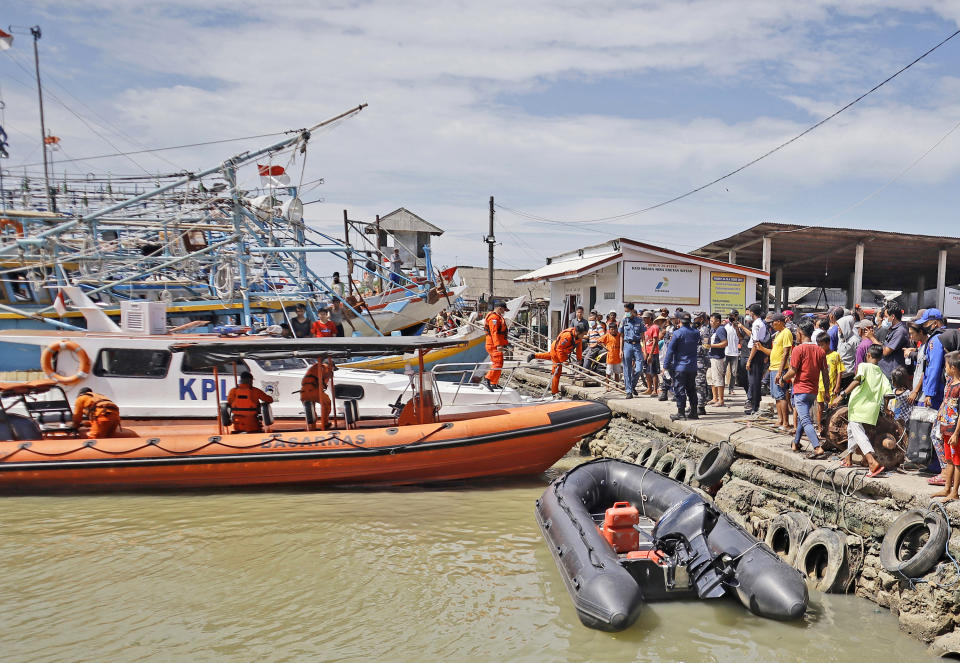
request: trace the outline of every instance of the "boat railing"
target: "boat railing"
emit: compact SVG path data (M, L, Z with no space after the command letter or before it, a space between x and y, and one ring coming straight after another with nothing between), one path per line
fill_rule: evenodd
M491 362L448 363L435 365L429 372L438 380L443 380L447 382L454 382L456 386L451 404L455 404L463 386L473 384L479 381L492 366ZM499 383L502 389L494 390L491 395L496 397L494 402L500 402L507 390L517 388L518 384L514 377L516 370L522 366L524 362L514 360L505 361L501 370L501 378Z

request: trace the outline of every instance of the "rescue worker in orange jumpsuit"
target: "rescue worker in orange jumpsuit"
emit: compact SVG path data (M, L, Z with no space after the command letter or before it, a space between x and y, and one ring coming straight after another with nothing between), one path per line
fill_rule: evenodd
M484 322L484 328L486 336L485 348L490 358L491 367L482 380L481 384L491 391L495 389L503 389L499 385L504 359L503 349L507 347L509 342L507 337L508 328L503 316L507 309L503 301L497 301L494 305L494 310L488 313Z
M551 392L555 397L559 397L559 383L562 372L563 363L569 359L575 349L578 366L582 361L582 342L589 332L587 320L582 320L574 327L563 329L553 343L549 352L530 354L527 359L531 361L535 359L548 359L552 361L552 372Z
M250 372L244 370L239 379L239 385L230 390L227 396L227 402L231 408L233 433L255 433L263 431L261 422L258 416L260 403L273 403L273 398L261 390L253 386L253 379Z
M80 390L74 406L73 424L78 430L82 424L90 427L89 436L96 439L111 437L120 427L121 422L119 414L119 408L107 397L93 392L91 388L85 387Z
M317 430L316 421L315 404L319 402L321 411L320 430L329 430L329 420L331 409L331 400L326 392L332 378L335 367L333 363L329 358L321 357L319 361L310 366L301 381L300 398L305 410L314 415L307 418L309 430Z

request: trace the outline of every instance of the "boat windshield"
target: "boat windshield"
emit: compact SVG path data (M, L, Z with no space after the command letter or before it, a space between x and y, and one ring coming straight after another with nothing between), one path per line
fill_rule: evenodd
M270 359L258 359L253 361L265 372L276 372L290 370L299 370L307 368L307 363L304 359L289 357L290 358Z

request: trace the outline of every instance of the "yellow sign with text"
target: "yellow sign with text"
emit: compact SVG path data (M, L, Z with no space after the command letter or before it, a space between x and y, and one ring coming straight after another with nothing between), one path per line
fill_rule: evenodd
M732 273L716 272L711 272L710 279L710 298L712 311L726 314L729 310L734 309L742 313L746 305L746 277Z

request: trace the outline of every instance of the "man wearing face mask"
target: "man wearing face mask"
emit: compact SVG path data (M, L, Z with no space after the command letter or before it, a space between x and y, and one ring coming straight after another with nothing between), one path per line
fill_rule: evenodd
M876 341L876 345L883 345L883 355L879 363L879 367L884 374L889 379L893 371L896 367L905 365L904 349L910 345L908 328L901 322L903 311L897 305L887 307L887 317L885 321L889 327L885 339L882 343Z
M626 399L632 399L636 394L637 381L643 374L643 344L646 328L642 320L636 315L635 306L632 302L624 303L624 317L620 325L620 334L622 341L622 354Z
M749 378L748 397L745 406L745 415L756 414L759 410L762 394L762 385L767 372L768 360L766 354L760 350L760 345L768 349L772 346L770 330L761 316L762 307L760 303L753 303L748 308L753 318L751 325L751 336L748 346L750 353L746 365Z

